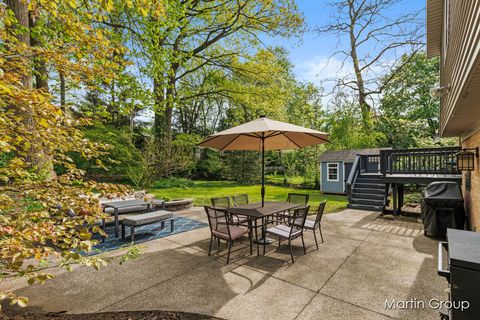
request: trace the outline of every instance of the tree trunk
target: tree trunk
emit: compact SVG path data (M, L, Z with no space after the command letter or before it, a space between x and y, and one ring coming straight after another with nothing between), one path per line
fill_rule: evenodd
M47 93L49 91L48 78L48 72L46 64L44 59L40 57L34 58L35 80L35 88L43 90ZM29 18L29 24L30 28L34 28L36 25L36 19L33 13L30 11ZM32 46L41 47L42 45L40 40L33 36L31 36L30 42Z
M166 89L162 86L160 81L154 79L155 110L154 129L154 134L156 139L168 143L172 138L172 124L174 100L176 96L175 92L176 80L176 73L178 69L178 65L173 65L170 70Z
M320 178L317 174L315 175L314 190L320 190Z
M62 71L59 71L60 89L60 104L63 112L67 111L66 110L66 88L65 79L64 75Z
M49 85L48 83L49 75L46 62L43 57L38 57L34 59L35 79L35 89L41 90L45 93L49 93ZM46 176L45 175L46 180L50 180L56 178L56 173L53 167L53 157L50 150L46 149L42 149L40 150L36 151L44 157L35 162L39 170L45 172ZM29 12L29 25L31 31L36 25L36 18L34 12ZM40 47L42 46L41 40L31 34L31 46L35 46Z
M112 80L112 82L110 86L110 108L111 120L114 127L117 127L118 115L118 111L116 99L115 90L115 80Z
M4 0L7 6L14 14L20 26L29 29L29 24L28 3L24 1L20 0ZM30 33L24 32L16 34L17 39L22 42L29 46L30 44ZM23 86L28 88L32 88L32 79L31 74L24 74L21 79Z
M34 59L35 79L35 88L43 90L47 92L49 91L48 80L48 72L45 60L41 57L37 57ZM36 18L34 12L29 12L29 25L30 29L36 28ZM42 45L41 40L34 36L33 36L31 32L30 41L31 46L36 47L41 47Z
M365 129L369 129L371 126L371 119L370 115L371 109L370 105L366 101L366 97L365 86L362 73L360 69L356 47L355 38L353 32L353 26L350 33L351 51L350 52L353 64L358 90L358 100L362 115L363 124Z
M40 145L32 145L28 151L26 158L26 162L39 173L43 175L45 180L50 180L56 177L55 171L53 169L53 163L51 157ZM28 2L20 0L4 0L7 6L14 14L20 26L28 31L33 26L29 23L34 23L28 11ZM33 62L36 70L36 88L44 90L48 93L48 74L45 62L38 60ZM36 123L34 118L33 111L30 106L26 105L21 109L17 109L18 115L22 118L24 123L29 129L32 136L36 131ZM18 40L29 46L34 44L39 46L40 42L36 39L32 38L30 32L23 32L16 35ZM22 84L27 90L33 88L33 78L31 73L27 72L22 75Z
M359 62L357 51L357 45L355 33L356 19L356 14L354 8L354 1L349 2L350 10L350 26L349 30L350 44L351 49L350 54L352 61L354 69L358 91L358 98L359 106L361 110L363 123L365 129L368 130L371 128L371 106L367 103L366 99L367 95L366 92L365 85Z
M129 126L130 138L130 142L133 143L134 129L134 125L135 111L135 106L132 106L129 116Z
M164 126L165 134L166 138L170 141L172 137L172 127L173 109L174 103L176 96L176 73L179 66L174 66L168 80L168 85L166 91L166 96L167 98L164 113Z
M167 135L171 135L173 113L174 97L175 99L174 89L173 89L169 87L167 90L167 103L165 107L164 115L165 121L164 119L165 127L165 131Z
M161 137L164 131L165 124L163 111L165 100L164 88L161 83L158 79L154 78L154 90L153 88L154 94L154 113L155 111L154 120L154 135L157 139Z

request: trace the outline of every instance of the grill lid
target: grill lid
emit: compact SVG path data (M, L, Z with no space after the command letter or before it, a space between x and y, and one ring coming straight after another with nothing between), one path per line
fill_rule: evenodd
M463 200L462 192L459 186L456 182L446 181L440 181L434 182L429 184L425 190L424 189L423 195L425 199L452 200Z
M461 267L480 271L480 233L454 229L447 229L448 249L449 258L451 267Z

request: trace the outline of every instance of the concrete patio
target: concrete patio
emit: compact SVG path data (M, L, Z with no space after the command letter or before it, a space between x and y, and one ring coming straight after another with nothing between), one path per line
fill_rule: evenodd
M421 223L377 219L379 213L351 210L325 215L322 228L325 241L317 252L311 232L306 234L307 255L303 255L300 245L294 252L297 261L291 265L288 247L267 246L266 256L248 255L248 240L234 245L230 264L226 266L225 247L207 257L210 234L208 227L198 229L141 244L143 253L139 258L121 265L113 262L99 272L82 266L71 272L52 270L59 275L44 285L25 286L16 283L17 293L31 298L27 312L54 312L66 310L71 313L83 313L125 310L166 310L190 312L231 319L438 319L438 311L428 308L429 299L446 300L447 282L436 275L436 241L424 237ZM387 309L384 301L402 301L414 299L425 302L426 308L402 310ZM178 213L190 218L207 221L202 207ZM294 244L302 245L300 239Z

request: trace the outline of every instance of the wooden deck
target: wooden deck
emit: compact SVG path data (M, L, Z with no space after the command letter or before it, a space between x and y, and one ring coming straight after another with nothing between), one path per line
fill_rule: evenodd
M400 213L404 200L404 185L409 184L425 185L437 181L451 181L462 184L462 175L456 164L456 155L461 149L457 147L441 147L439 148L395 149L380 150L380 155L357 155L346 183L346 189L349 200L349 206L359 205L373 210L371 203L375 202L377 209L379 200L372 190L385 184L385 200L382 205L384 210L386 203L387 195L391 190L393 201L393 210L394 214Z
M453 181L459 183L461 183L462 178L462 174L386 174L381 180L386 183L419 184L428 184L432 182L439 181Z
M426 184L437 181L453 181L461 184L462 174L399 174L387 174L384 176L380 173L362 173L362 177L363 176L381 177L383 183L387 183L416 184Z

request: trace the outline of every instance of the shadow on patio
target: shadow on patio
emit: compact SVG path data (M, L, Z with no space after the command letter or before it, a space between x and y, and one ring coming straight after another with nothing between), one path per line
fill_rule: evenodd
M352 210L326 215L323 228L325 241L317 252L311 233L305 236L307 251L305 256L300 246L294 249L296 260L294 264L290 263L288 247L267 246L267 256L248 255L248 242L236 243L233 248L231 264L226 265L225 246L219 254L215 251L208 258L209 228L202 228L156 240L143 244L143 255L122 265L112 262L105 268L99 271L81 267L70 273L63 273L41 286L37 285L20 289L16 293L30 297L30 305L25 311L38 312L67 311L71 313L78 313L132 310L165 310L189 312L229 319L346 319L350 318L387 319L391 317L400 319L433 318L439 314L433 310L388 310L384 309L385 299L405 299L411 297L422 299L441 298L445 284L435 273L435 241L419 235L402 235L369 228L379 222L376 213Z

